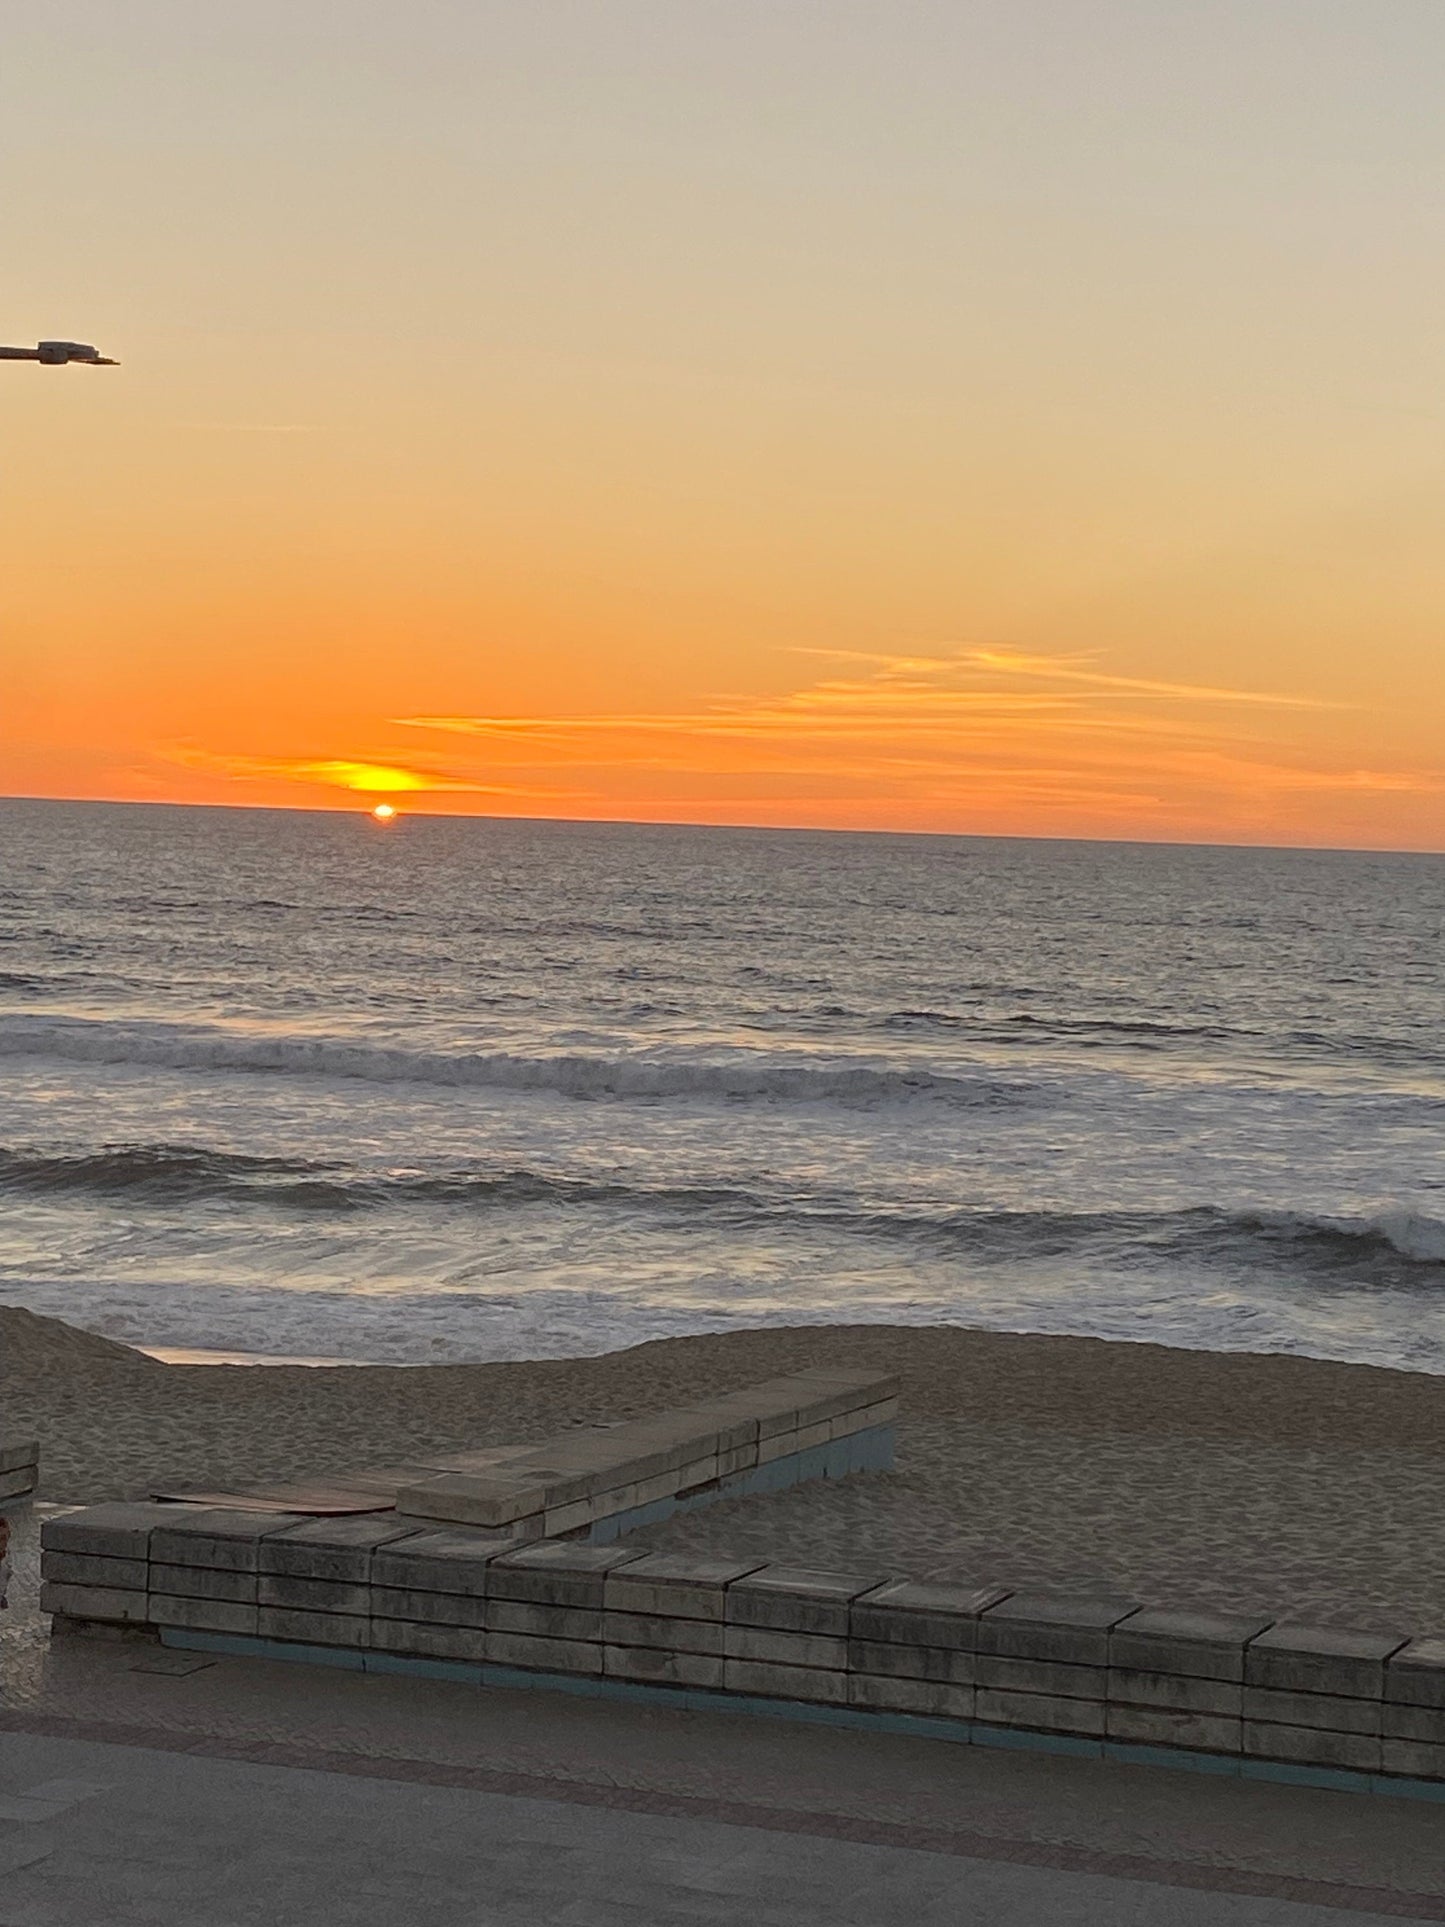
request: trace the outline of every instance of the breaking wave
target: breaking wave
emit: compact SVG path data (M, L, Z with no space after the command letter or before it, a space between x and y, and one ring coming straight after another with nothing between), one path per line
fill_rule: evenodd
M1165 1256L1203 1262L1281 1262L1331 1271L1445 1266L1445 1219L1403 1205L1354 1216L1210 1205L1155 1211L1007 1211L968 1205L876 1205L843 1191L803 1193L759 1180L754 1184L655 1184L561 1175L522 1166L367 1169L336 1161L247 1155L192 1144L115 1144L73 1153L0 1145L0 1193L117 1200L163 1207L188 1203L251 1203L261 1208L347 1213L439 1205L478 1210L529 1205L708 1215L715 1225L725 1221L780 1232L790 1227L912 1244L986 1264L1109 1250L1121 1261L1147 1266Z
M939 1073L860 1062L786 1062L744 1050L724 1059L670 1056L641 1051L629 1054L430 1051L290 1033L242 1033L212 1026L75 1018L0 1018L0 1057L27 1056L89 1064L237 1074L264 1074L555 1094L576 1099L692 1099L859 1106L931 1102L975 1110L1025 1099L1027 1087L994 1077Z

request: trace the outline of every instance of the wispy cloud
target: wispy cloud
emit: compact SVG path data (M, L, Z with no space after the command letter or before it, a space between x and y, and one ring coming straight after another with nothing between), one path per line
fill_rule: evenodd
M1336 709L1344 706L1315 697L1114 675L1088 667L1092 657L1040 655L1005 649L974 649L957 659L965 665L1003 675L1031 677L1061 683L1082 685L1118 695L1151 697L1181 703L1238 705L1294 709Z
M719 795L851 812L869 798L895 816L956 814L961 823L986 810L1121 817L1160 823L1206 809L1245 812L1293 794L1436 793L1445 788L1441 772L1338 767L1281 733L1285 713L1307 718L1341 707L1312 697L1122 675L1087 655L1038 655L999 647L947 653L803 650L844 670L773 696L724 696L687 710L576 714L428 714L394 718L394 727L472 740L485 770L542 782L565 768L601 796L628 796L657 808L716 807Z
M808 651L840 670L769 695L725 694L688 708L558 714L425 713L398 717L379 727L365 753L296 755L230 754L183 745L168 756L251 789L280 781L336 794L472 796L502 811L965 828L980 826L1118 834L1178 834L1301 824L1307 814L1391 807L1388 798L1445 796L1445 770L1374 768L1340 756L1332 706L1311 698L1120 675L1093 656L1039 656L992 647L955 653ZM445 751L420 747L428 736L445 740Z
M165 760L182 766L247 781L277 779L363 794L392 794L443 791L463 793L488 793L495 787L459 776L385 762L334 757L305 757L261 756L216 752L188 744L166 746L160 753Z
M289 435L308 434L324 432L318 424L293 423L211 422L182 422L177 425L188 431L215 433L230 433L272 435Z

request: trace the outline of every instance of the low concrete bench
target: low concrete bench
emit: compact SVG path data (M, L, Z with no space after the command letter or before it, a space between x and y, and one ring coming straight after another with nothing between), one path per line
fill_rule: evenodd
M918 1582L876 1571L811 1571L745 1557L679 1555L459 1527L430 1531L396 1514L325 1520L148 1504L103 1506L50 1519L43 1528L42 1607L67 1620L134 1628L180 1648L316 1661L370 1671L430 1674L490 1687L544 1686L652 1698L656 1703L763 1708L981 1744L1037 1744L1096 1757L1207 1761L1212 1770L1355 1785L1408 1779L1445 1790L1445 1639L1314 1627L1271 1616L1146 1610L1127 1598L1019 1594L991 1584Z
M39 1452L38 1442L32 1439L20 1440L0 1440L0 1503L26 1497L33 1492L38 1482Z
M820 1368L782 1377L676 1410L610 1427L576 1430L539 1446L495 1448L439 1461L428 1475L397 1490L394 1507L406 1518L506 1529L521 1539L580 1535L599 1545L675 1512L728 1498L779 1490L801 1481L891 1468L898 1403L896 1380L872 1374Z

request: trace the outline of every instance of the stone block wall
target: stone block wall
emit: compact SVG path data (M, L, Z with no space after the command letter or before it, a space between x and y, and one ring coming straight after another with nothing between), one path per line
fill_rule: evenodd
M34 1490L38 1482L39 1452L38 1442L32 1439L0 1440L0 1510L7 1501L16 1501L28 1497Z
M478 1684L549 1683L687 1694L687 1704L769 1705L1000 1745L1035 1734L1085 1753L1164 1749L1249 1771L1249 1765L1445 1783L1445 1638L1353 1632L1247 1615L1153 1611L1125 1598L1010 1593L1001 1587L923 1583L875 1571L820 1572L744 1558L697 1557L564 1540L528 1540L514 1531L426 1527L391 1513L332 1521L161 1505L110 1505L57 1517L43 1528L43 1606L61 1618L147 1629L172 1643L338 1660L384 1671L439 1664Z
M486 1448L439 1462L435 1471L395 1492L396 1510L410 1519L507 1530L527 1539L579 1536L604 1544L683 1509L785 1487L802 1480L891 1467L898 1402L896 1380L874 1374L819 1368L789 1375L656 1416L575 1432L534 1447Z

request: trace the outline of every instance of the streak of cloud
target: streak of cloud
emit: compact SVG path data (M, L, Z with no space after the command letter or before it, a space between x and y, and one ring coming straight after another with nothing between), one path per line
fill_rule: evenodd
M946 655L838 650L802 651L866 672L823 678L771 697L726 696L682 711L511 715L428 714L393 718L394 727L472 740L487 772L541 782L563 766L603 796L643 797L653 809L689 807L657 782L700 787L690 807L714 808L719 788L735 802L765 795L782 808L801 801L843 809L865 800L912 815L946 813L965 825L982 812L1004 810L1114 817L1163 824L1206 806L1243 815L1296 794L1435 794L1445 792L1442 772L1329 767L1276 738L1262 741L1248 719L1253 710L1316 712L1338 706L1292 695L1115 675L1089 657L1032 655L1013 650L981 649Z

